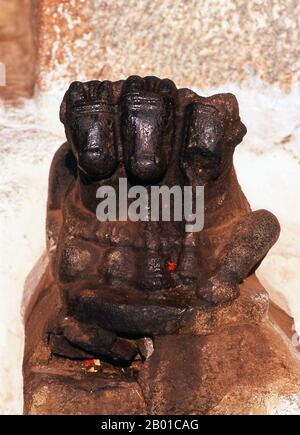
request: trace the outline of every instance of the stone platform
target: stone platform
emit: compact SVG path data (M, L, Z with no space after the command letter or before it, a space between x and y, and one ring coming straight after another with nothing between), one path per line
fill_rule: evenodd
M277 414L300 413L300 363L299 354L281 328L277 324L278 314L272 306L268 317L268 296L253 274L241 287L241 296L232 304L191 312L177 334L158 335L154 340L154 353L146 362L136 361L129 366L118 367L101 360L78 360L53 356L43 332L59 308L55 301L55 288L44 284L50 281L47 269L31 298L27 311L26 324L27 335L32 338L25 346L24 372L25 414L146 414L150 415L169 414Z

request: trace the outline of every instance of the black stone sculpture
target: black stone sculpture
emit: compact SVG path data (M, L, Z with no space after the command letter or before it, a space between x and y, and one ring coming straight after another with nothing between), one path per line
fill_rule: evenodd
M178 333L194 321L196 314L219 304L229 304L239 296L239 285L253 273L278 237L280 231L278 221L270 212L263 210L251 212L249 205L239 186L233 166L233 152L247 131L240 119L238 104L233 94L219 94L204 98L188 89L177 89L173 82L167 79L133 76L124 81L112 82L107 81L75 82L68 89L61 105L60 118L65 127L67 142L61 146L55 155L50 172L47 223L48 252L51 259L51 272L61 299L61 308L58 316L49 324L47 329L53 353L80 358L100 355L114 360L131 361L138 355L147 356L148 339L163 334ZM204 229L198 232L185 233L185 222L146 222L116 221L99 222L96 216L98 187L106 185L114 187L118 193L119 178L128 179L128 188L135 185L152 186L204 186L205 198Z

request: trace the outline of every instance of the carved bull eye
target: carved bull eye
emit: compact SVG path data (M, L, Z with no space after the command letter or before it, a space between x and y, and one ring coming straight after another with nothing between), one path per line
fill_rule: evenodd
M171 105L168 98L152 91L143 91L137 92L128 92L122 95L122 109L121 126L123 146L124 158L127 174L135 182L147 183L154 182L161 180L166 171L172 147L172 141L170 124L172 118ZM151 84L154 85L156 81L151 79ZM132 79L129 84L132 85ZM128 86L125 87L127 92Z

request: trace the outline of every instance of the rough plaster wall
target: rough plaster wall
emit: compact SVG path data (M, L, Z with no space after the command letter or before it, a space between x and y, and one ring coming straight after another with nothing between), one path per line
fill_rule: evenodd
M6 73L6 86L0 86L0 98L11 100L17 97L30 97L33 95L35 75L36 46L34 26L35 28L35 1L29 0L0 0L0 62L5 65Z
M76 79L85 80L94 78L107 79L117 79L136 73L143 75L153 74L174 79L181 86L196 86L200 88L223 85L229 82L239 83L251 76L257 76L270 83L277 83L286 89L299 80L300 52L300 2L296 0L156 0L40 0L40 84L43 90L48 90L59 84L63 89L71 81Z

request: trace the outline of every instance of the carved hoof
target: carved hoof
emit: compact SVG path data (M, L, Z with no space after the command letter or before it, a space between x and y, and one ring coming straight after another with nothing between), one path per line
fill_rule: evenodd
M112 358L112 359L116 361L120 360L127 361L132 361L137 358L140 353L139 351L138 344L136 340L130 340L122 338L117 337L112 348L111 349L108 353L108 356Z
M63 356L79 359L98 356L103 357L107 357L115 361L123 361L130 362L136 359L146 359L152 354L153 344L151 338L146 338L131 340L119 337L113 333L102 328L97 325L89 325L82 323L71 317L65 317L61 319L59 327L60 334L50 334L50 343L53 353Z
M207 301L216 305L223 303L230 302L234 300L239 297L240 293L239 285L238 284L219 277L217 275L212 277L207 281L206 285L197 290L197 296Z
M186 286L196 286L198 279L198 273L199 267L197 259L195 255L195 252L193 248L185 249L185 250L180 261L177 273L178 279L179 284L182 284Z

